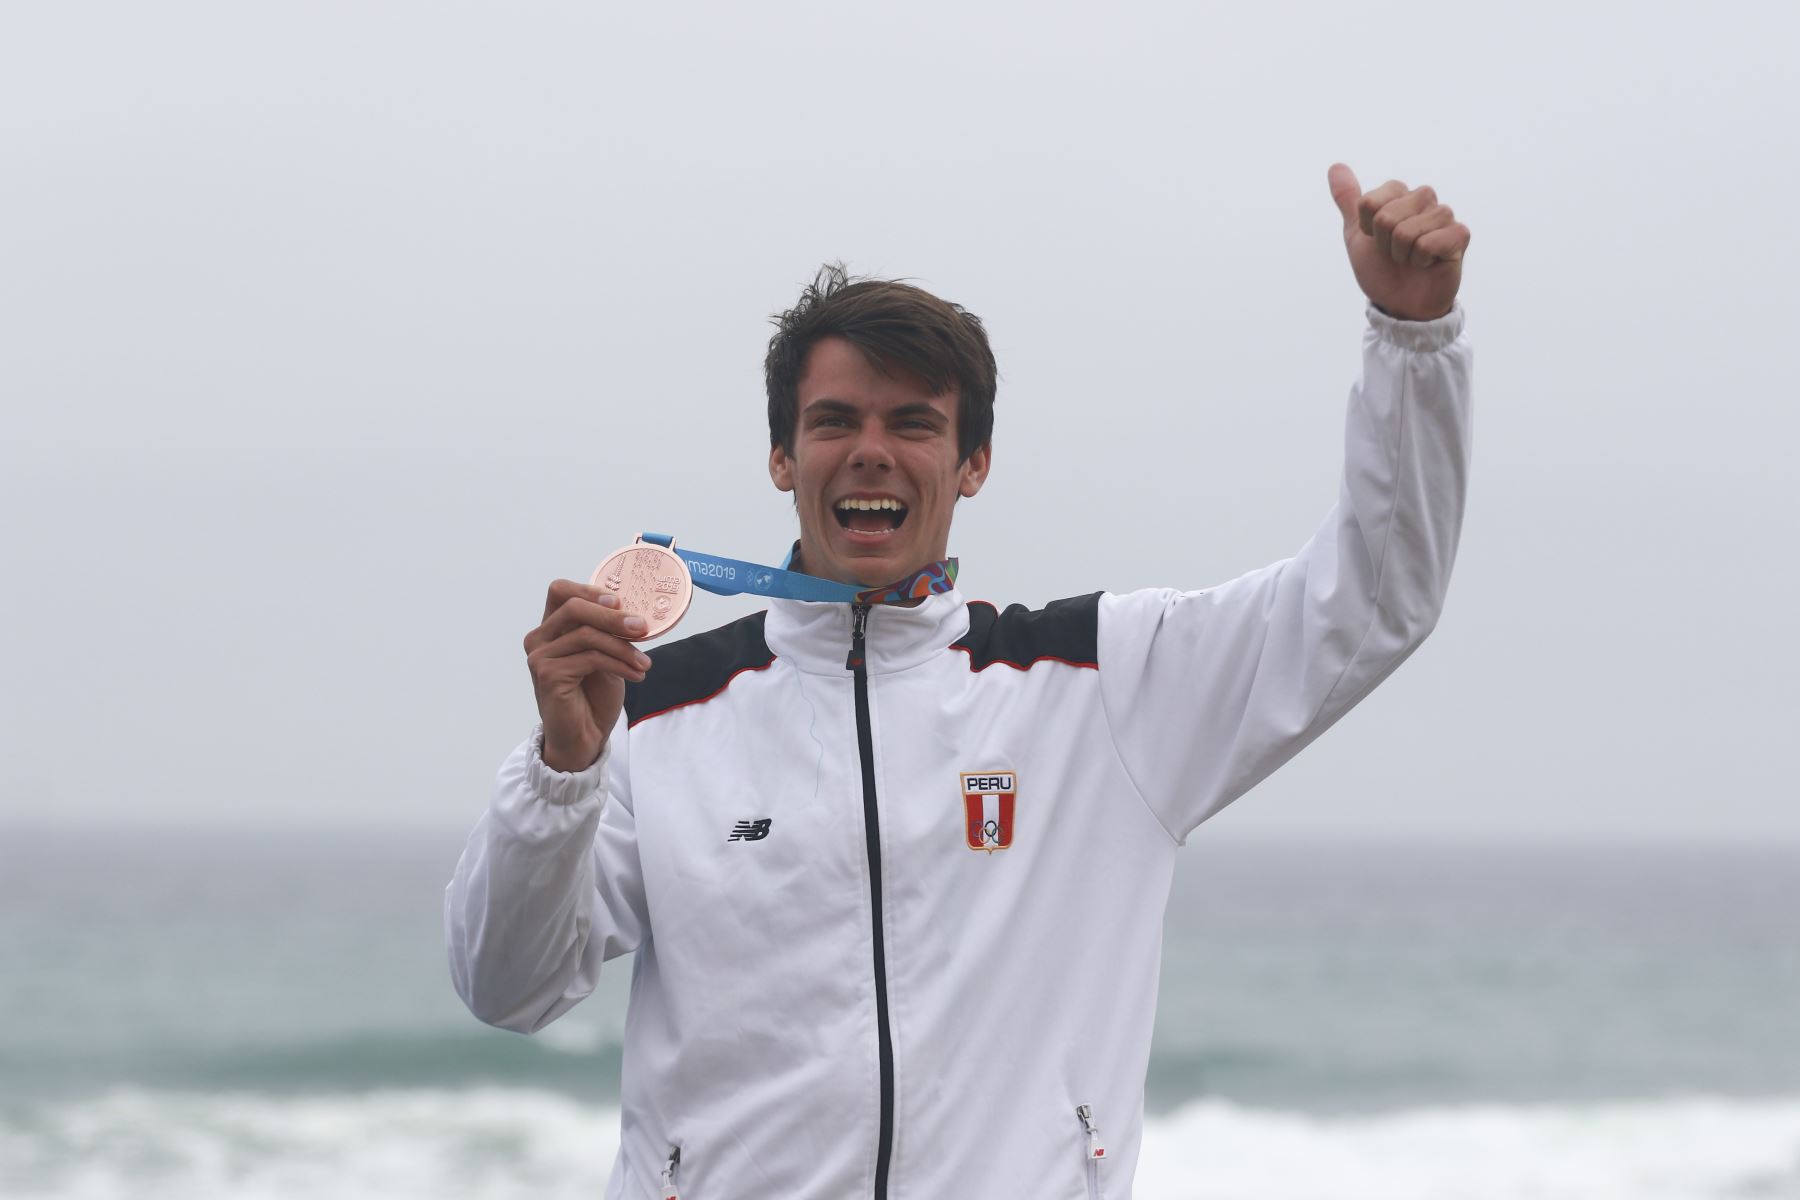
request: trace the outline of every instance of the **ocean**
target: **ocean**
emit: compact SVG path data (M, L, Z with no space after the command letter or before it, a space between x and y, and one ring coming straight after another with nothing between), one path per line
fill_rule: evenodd
M1166 954L1137 1195L1145 1200L1425 1200L1800 1200L1800 849L1244 844L1201 830L1183 854L1165 928ZM0 828L0 1196L8 1200L411 1200L598 1197L617 1143L617 1074L629 962L618 962L595 995L534 1039L484 1027L467 1014L450 988L441 940L441 895L462 845L460 832L358 834L63 830Z

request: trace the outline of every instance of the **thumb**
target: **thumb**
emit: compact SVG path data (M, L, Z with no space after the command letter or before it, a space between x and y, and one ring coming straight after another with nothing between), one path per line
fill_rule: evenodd
M1346 232L1359 225L1358 206L1362 193L1357 177L1348 164L1336 163L1328 169L1328 182L1331 194L1343 218Z

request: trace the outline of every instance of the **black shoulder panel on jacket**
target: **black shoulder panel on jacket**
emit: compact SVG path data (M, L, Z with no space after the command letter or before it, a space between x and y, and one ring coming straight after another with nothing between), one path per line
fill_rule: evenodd
M758 612L723 626L658 647L649 652L653 663L643 682L626 684L625 709L630 725L668 711L712 698L724 689L735 676L745 671L766 668L775 660L764 639L765 612Z
M1097 622L1099 591L1088 595L1055 601L1040 610L1028 610L1022 605L1011 605L1002 612L985 602L969 602L970 631L951 647L968 652L971 670L979 671L996 664L1027 670L1034 662L1053 661L1081 667L1097 668Z

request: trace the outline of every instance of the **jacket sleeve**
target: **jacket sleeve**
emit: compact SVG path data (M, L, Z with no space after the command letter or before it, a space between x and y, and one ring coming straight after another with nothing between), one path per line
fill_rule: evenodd
M484 1022L523 1033L535 1033L594 991L603 962L637 949L648 927L625 762L627 733L622 719L600 760L580 773L560 773L542 762L542 726L501 765L491 803L470 836L445 895L445 929L452 985L473 1014Z
M1433 629L1445 597L1461 525L1470 459L1472 349L1461 306L1431 322L1401 322L1369 307L1361 377L1349 396L1344 472L1337 504L1296 556L1204 591L1156 589L1100 597L1097 638L1103 702L1122 764L1167 831L1179 841L1318 737L1402 663Z

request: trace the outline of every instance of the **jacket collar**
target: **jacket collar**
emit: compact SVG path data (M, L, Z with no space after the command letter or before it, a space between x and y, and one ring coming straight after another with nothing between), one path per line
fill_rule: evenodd
M965 601L959 590L929 596L915 606L876 605L871 608L865 627L866 658L869 674L885 674L908 669L932 658L968 632L969 622ZM770 650L809 674L846 675L852 636L852 605L775 599L771 600L763 634Z

